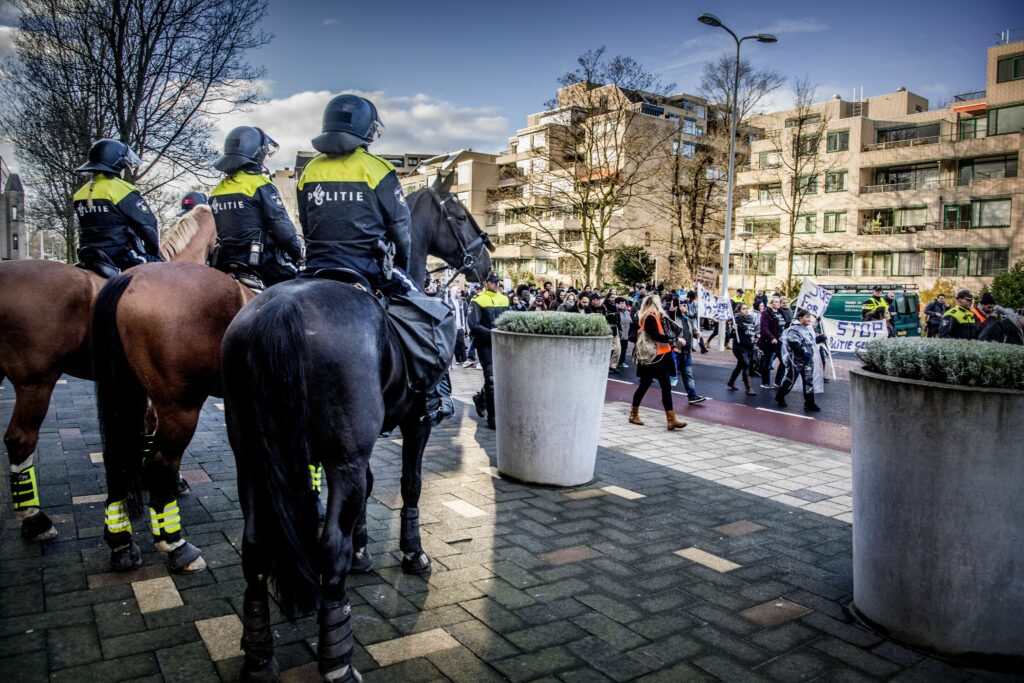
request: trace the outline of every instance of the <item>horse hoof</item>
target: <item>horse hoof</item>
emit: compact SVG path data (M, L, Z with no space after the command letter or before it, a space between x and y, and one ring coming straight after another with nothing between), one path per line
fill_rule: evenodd
M404 553L401 565L403 572L407 574L420 575L427 573L431 570L432 563L428 555L421 549L412 553Z
M186 574L202 572L207 568L207 564L201 554L200 550L186 541L185 543L168 553L167 560L168 568L175 573Z
M354 574L363 574L370 573L373 569L373 560L368 548L364 547L353 553L352 566L349 573Z
M133 541L129 545L111 551L111 567L114 572L124 572L131 571L138 568L142 565L141 550Z
M324 683L362 683L363 679L359 672L350 664L322 675Z
M33 515L24 519L21 526L21 534L24 540L39 542L50 540L57 537L58 533L49 517L44 513L40 511Z
M190 484L179 474L177 480L176 497L179 498L189 495L191 492Z
M254 660L247 656L244 661L239 676L240 683L277 683L280 679L280 668L276 658L272 657L268 660Z

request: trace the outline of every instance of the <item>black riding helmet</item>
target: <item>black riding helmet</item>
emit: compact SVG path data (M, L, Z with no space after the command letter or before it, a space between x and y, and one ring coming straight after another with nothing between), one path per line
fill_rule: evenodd
M185 194L181 201L180 210L175 214L179 217L183 215L194 208L199 205L206 205L208 202L207 196L200 192L193 191Z
M332 99L325 109L323 117L323 133L312 140L313 148L322 153L332 155L347 154L374 141L382 132L384 128L375 106L367 99L352 94L343 94Z
M276 151L279 146L272 138L259 128L248 126L240 126L231 130L225 138L224 153L213 163L216 169L226 174L230 174L248 167L256 171L261 171L265 159Z
M125 143L111 139L105 138L96 141L92 146L88 154L88 161L76 169L76 172L84 173L89 172L93 173L102 172L118 175L125 169L136 168L141 165L141 160Z

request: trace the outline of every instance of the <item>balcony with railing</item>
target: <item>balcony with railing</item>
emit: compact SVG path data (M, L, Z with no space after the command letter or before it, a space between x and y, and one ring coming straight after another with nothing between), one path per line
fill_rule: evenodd
M944 187L950 187L957 184L955 179L925 178L920 178L903 181L887 182L874 185L860 186L860 194L899 192L910 190L919 190L938 189Z
M861 224L858 233L860 235L881 235L912 234L924 231L936 229L936 223L932 222L918 221L913 221L909 224L894 224L888 221L880 221L876 219L864 219Z

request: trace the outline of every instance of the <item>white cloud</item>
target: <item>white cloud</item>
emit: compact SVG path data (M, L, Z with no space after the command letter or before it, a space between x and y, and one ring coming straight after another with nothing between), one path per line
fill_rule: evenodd
M386 127L384 135L372 145L371 150L384 153L439 153L464 148L495 152L504 148L508 132L508 121L490 108L461 106L422 94L410 96L390 96L381 92L344 91L363 96L374 102ZM286 97L273 98L244 112L236 112L218 117L215 146L219 148L226 133L236 126L251 125L261 127L280 144L280 150L270 161L269 168L280 168L293 165L297 151L312 150L311 139L321 132L322 115L327 102L339 93L324 90L300 92Z
M339 19L331 17L323 20L322 25L324 26L328 26L333 25L339 23Z
M777 35L799 33L811 33L827 31L830 27L816 19L810 18L803 19L781 19L774 22L756 33L768 33Z

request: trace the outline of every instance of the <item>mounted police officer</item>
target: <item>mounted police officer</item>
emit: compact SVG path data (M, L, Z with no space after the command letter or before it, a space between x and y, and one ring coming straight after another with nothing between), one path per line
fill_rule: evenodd
M297 185L299 216L306 241L307 277L320 269L336 267L348 268L363 275L374 289L386 294L418 289L405 274L410 252L410 213L395 171L389 162L370 153L368 147L384 129L375 106L370 101L355 95L345 94L333 98L326 107L323 118L323 132L311 142L320 154L306 164Z
M974 313L971 309L973 304L974 298L969 290L962 290L956 294L956 305L945 312L942 318L938 332L938 338L965 339L978 339L979 325Z
M180 210L176 213L176 217L180 217L197 206L208 204L208 199L206 195L200 192L194 191L186 193L183 197L180 204Z
M213 165L227 176L211 191L209 205L214 215L219 243L219 249L213 266L227 271L230 262L239 262L249 266L267 286L296 277L302 257L302 245L278 191L264 174L263 162L277 149L277 143L258 127L242 126L230 131L225 139L224 152Z
M426 296L406 274L411 248L411 215L395 171L389 162L368 152L368 147L384 129L375 106L368 99L345 93L332 99L324 110L322 134L313 139L312 145L320 154L305 165L297 185L299 216L306 243L306 269L300 277L312 277L321 269L343 268L358 272L377 291L389 298L388 317L403 346L409 385L426 394L426 419L435 424L455 413L446 367L439 370L431 359L444 358L450 363L455 343L454 317L443 301ZM418 348L413 339L436 338L445 337L449 348ZM433 327L451 332L436 336L425 331Z
M90 149L87 162L75 170L79 173L91 173L93 178L73 195L73 203L79 222L79 258L86 264L95 264L90 270L102 270L104 275L111 276L117 272L148 261L161 261L157 219L135 186L120 177L124 171L134 172L141 164L139 157L125 144L116 140L103 138L95 142Z

